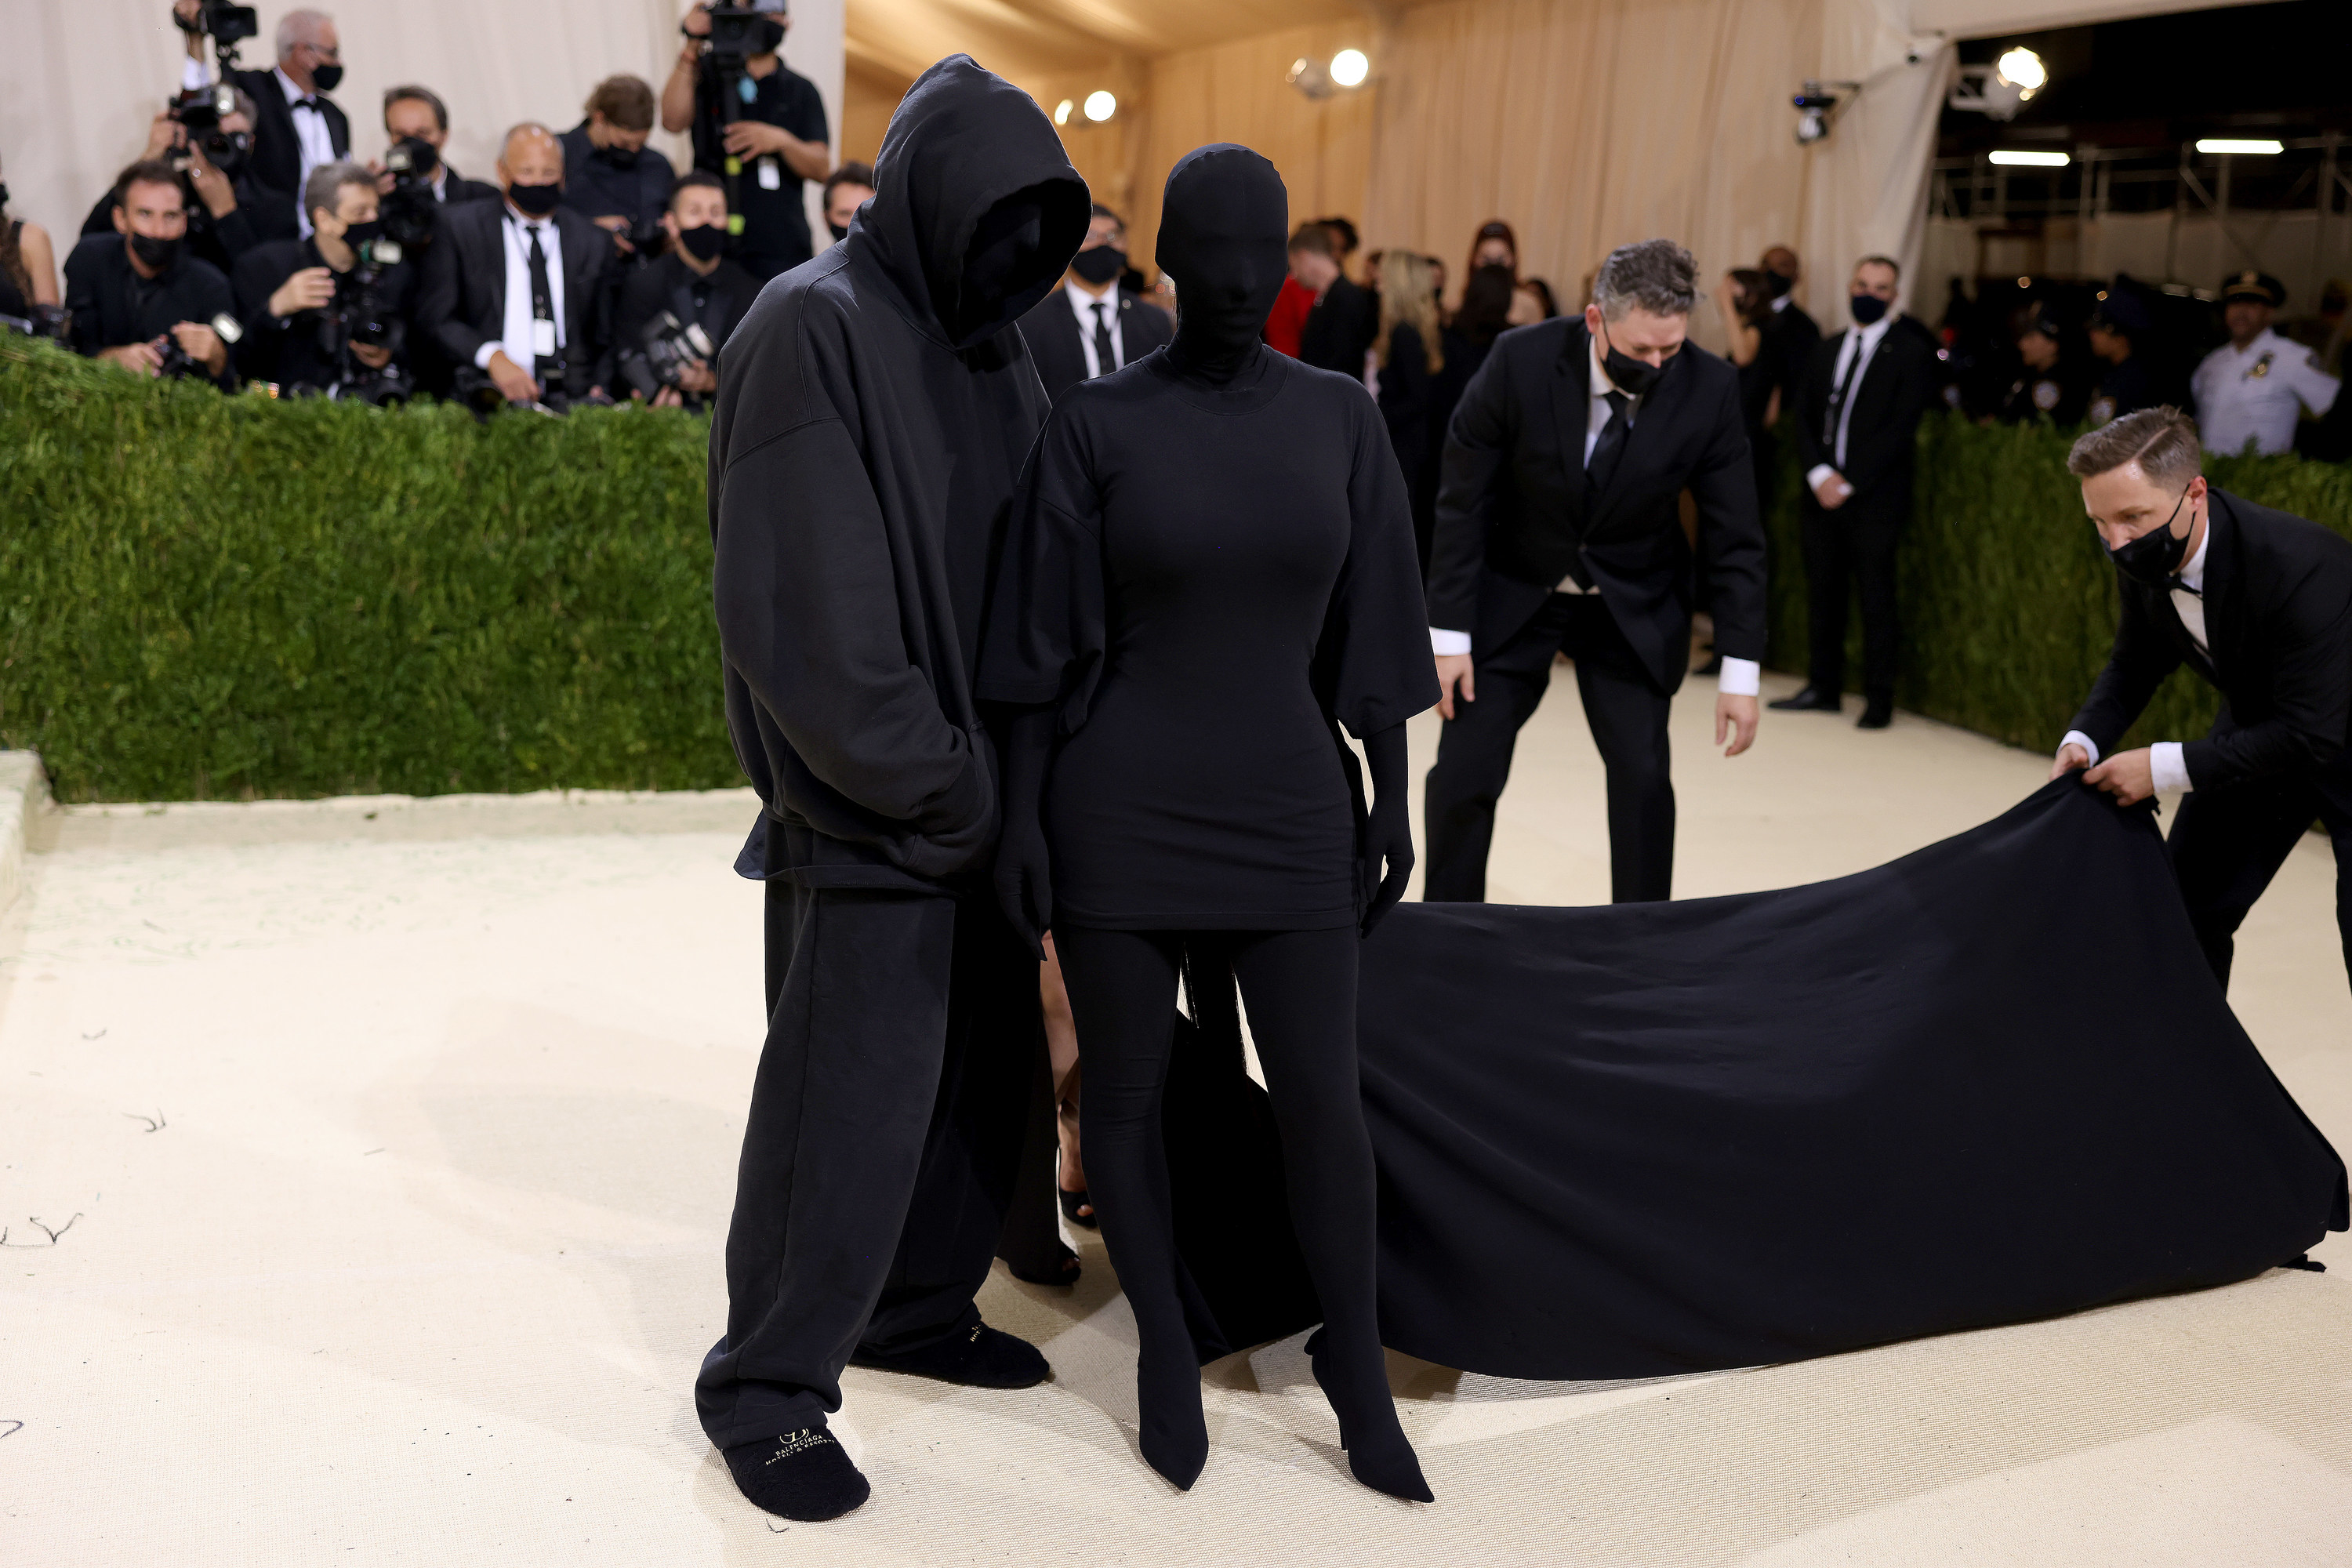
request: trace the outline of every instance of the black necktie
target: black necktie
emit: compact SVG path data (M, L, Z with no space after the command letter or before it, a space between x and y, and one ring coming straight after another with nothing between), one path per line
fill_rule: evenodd
M1607 489L1621 458L1630 427L1628 414L1631 399L1622 392L1612 390L1604 395L1611 412L1608 419L1592 449L1586 467L1587 477L1588 514L1592 501Z
M551 286L545 254L541 244L541 225L525 225L529 237L528 262L532 299L532 315L536 320L554 321Z
M1098 302L1090 308L1095 311L1094 345L1097 374L1108 374L1117 368L1109 323L1109 303Z
M1834 389L1827 405L1824 429L1822 436L1823 449L1829 453L1833 465L1843 462L1843 454L1838 451L1838 435L1842 410L1858 375L1864 355L1858 333L1854 342L1854 350L1843 378Z

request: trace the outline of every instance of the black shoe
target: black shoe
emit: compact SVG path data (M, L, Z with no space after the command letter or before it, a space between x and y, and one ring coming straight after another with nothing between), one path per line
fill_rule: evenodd
M1341 1448L1348 1453L1351 1473L1361 1485L1403 1500L1427 1503L1434 1501L1413 1451L1401 1426L1384 1377L1377 1390L1365 1389L1360 1399L1340 1385L1329 1356L1326 1333L1319 1327L1306 1343L1312 1371L1339 1419Z
M1842 708L1842 700L1838 694L1808 685L1793 696L1769 702L1768 706L1772 710L1787 711L1817 711L1838 712Z
M1046 1380L1051 1374L1050 1364L1037 1349L1022 1339L977 1322L967 1331L959 1331L946 1339L911 1352L885 1355L869 1352L861 1346L850 1358L850 1365L925 1377L968 1386L1005 1389L1029 1388Z
M815 1522L839 1518L862 1505L870 1497L870 1485L826 1428L821 1426L728 1447L721 1454L742 1496L763 1510L794 1521Z
M1857 728L1864 730L1881 730L1890 727L1894 709L1891 700L1872 700L1867 703L1864 713L1857 721Z
M1205 1466L1208 1444L1198 1364L1187 1356L1157 1367L1139 1354L1138 1383L1139 1423L1139 1446L1142 1457L1154 1470L1180 1490L1189 1491Z
M1071 1224L1087 1228L1097 1228L1098 1221L1094 1212L1080 1214L1080 1208L1092 1209L1089 1191L1085 1189L1073 1192L1067 1189L1058 1189L1061 1209L1066 1219Z

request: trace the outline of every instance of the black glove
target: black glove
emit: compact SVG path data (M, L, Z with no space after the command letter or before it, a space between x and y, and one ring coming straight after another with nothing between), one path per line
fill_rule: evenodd
M1002 827L993 868L994 888L1005 918L1043 962L1043 934L1050 929L1052 911L1051 875L1041 811L1043 786L1051 752L1055 719L1053 710L1040 709L1020 714L1008 725L1003 752Z
M1366 875L1378 875L1381 879L1362 918L1360 931L1368 936L1386 911L1402 899L1415 861L1410 822L1407 779L1408 758L1405 725L1400 723L1362 739L1374 794L1362 837Z

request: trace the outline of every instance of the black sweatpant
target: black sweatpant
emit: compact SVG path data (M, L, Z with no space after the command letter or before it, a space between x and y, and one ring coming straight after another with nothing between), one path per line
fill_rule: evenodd
M1429 901L1483 901L1496 802L1507 781L1517 733L1537 709L1548 687L1555 653L1571 658L1589 726L1605 767L1613 902L1670 899L1675 819L1667 722L1672 700L1658 689L1598 595L1554 594L1517 632L1475 665L1475 701L1455 703L1455 716L1443 726L1437 761L1428 776L1424 802L1427 852L1423 899Z
M2315 818L2323 825L2331 838L2337 867L2336 912L2347 973L2352 976L2352 752L2345 752L2323 770L2194 791L2180 801L2167 844L2193 928L2217 977L2226 988L2233 958L2235 932Z
M838 1377L856 1346L884 1355L919 1349L978 1322L972 1298L988 1273L1012 1188L1033 1053L1039 1037L1036 965L984 890L961 897L859 889L805 889L778 879L767 883L770 1028L754 1084L726 1255L730 1303L727 1333L707 1356L697 1383L697 1407L707 1434L719 1447L817 1425L841 1404Z
M1858 589L1864 637L1863 690L1871 704L1892 704L1899 654L1896 556L1900 537L1910 510L1911 493L1908 477L1898 485L1891 482L1867 496L1858 494L1835 510L1823 510L1809 489L1801 500L1801 542L1806 574L1809 621L1809 685L1830 693L1843 693L1845 677L1845 645L1850 584Z
M1150 1388L1155 1369L1198 1390L1194 1338L1218 1342L1214 1321L1177 1253L1161 1114L1179 966L1188 946L1198 968L1213 972L1229 960L1247 1016L1276 1122L1294 1228L1322 1308L1334 1363L1351 1382L1385 1393L1377 1315L1375 1173L1360 1094L1355 1025L1360 936L1353 927L1315 931L1190 932L1115 931L1062 926L1055 932L1079 1043L1082 1071L1081 1134L1090 1189L1110 1258L1139 1326L1141 1380Z

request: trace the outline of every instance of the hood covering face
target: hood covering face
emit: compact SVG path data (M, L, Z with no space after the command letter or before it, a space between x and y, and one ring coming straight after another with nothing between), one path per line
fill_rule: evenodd
M941 60L918 79L891 120L877 164L877 192L854 223L849 245L865 252L890 279L916 326L960 351L991 338L1043 299L1063 274L1087 230L1091 197L1044 112L1027 94L960 54Z
M1166 184L1155 258L1175 281L1180 315L1171 357L1181 371L1218 384L1232 381L1255 361L1267 316L1287 274L1287 193L1272 163L1247 148L1227 143L1197 148L1174 165Z

